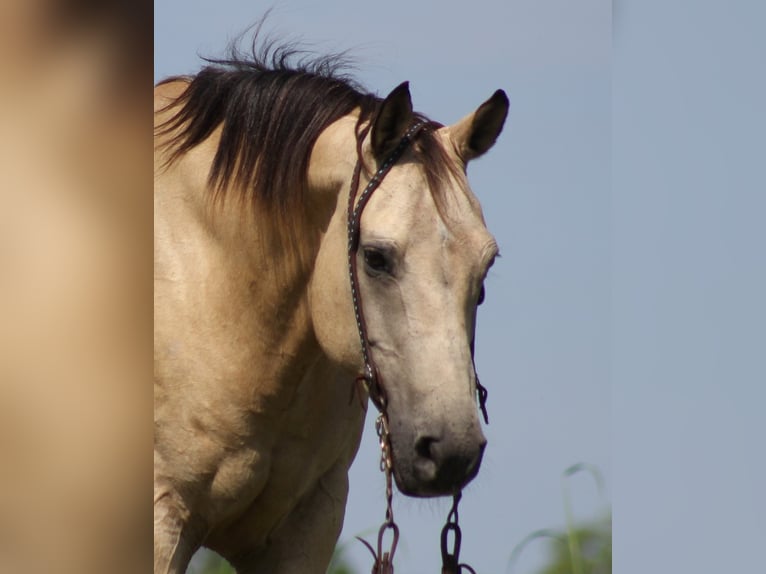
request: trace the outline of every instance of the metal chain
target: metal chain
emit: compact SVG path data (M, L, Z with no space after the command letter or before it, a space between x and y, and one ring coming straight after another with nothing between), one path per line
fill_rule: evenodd
M380 469L385 474L386 486L386 510L385 519L378 532L377 547L377 553L367 541L357 537L369 549L373 556L374 562L371 574L394 574L393 561L399 537L399 529L394 520L392 503L393 497L393 482L392 478L393 462L387 416L381 412L376 421L375 426L381 450ZM390 545L384 551L384 540L387 530L392 530L392 539Z
M464 570L476 574L475 570L470 566L464 563L459 563L459 557L462 535L459 525L458 507L462 494L459 492L454 495L452 507L448 515L446 523L442 530L441 535L442 574L460 574ZM453 538L452 551L449 550L449 536L452 532Z

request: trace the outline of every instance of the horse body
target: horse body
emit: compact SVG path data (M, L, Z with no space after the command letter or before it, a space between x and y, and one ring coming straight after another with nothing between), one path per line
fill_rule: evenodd
M308 563L283 567L285 571L313 571L315 563L327 563L341 526L347 488L347 471L359 443L364 414L356 401L350 404L348 379L353 377L323 355L312 332L305 291L308 277L295 277L292 286L264 280L263 263L270 260L255 221L233 204L212 211L206 198L206 182L215 136L161 174L155 184L156 421L155 505L163 510L160 528L166 530L177 565L186 562L202 541L234 561L247 559L252 549L264 548L268 536L276 559L287 563L286 556L274 548L280 526L294 536L303 529L313 538L327 537L329 544L303 543L299 547L322 549L318 556L307 556ZM302 503L298 516L317 515L324 522L310 529L310 521L296 518L298 525L284 521ZM159 99L175 85L160 87Z
M411 118L408 92L383 101L367 138L359 143L359 110L343 115L323 127L312 146L306 172L305 218L295 217L304 252L292 254L267 231L262 213L233 200L211 202L209 174L223 135L220 124L203 140L170 162L162 140L173 137L169 130L159 136L155 189L155 572L183 573L193 552L203 544L221 553L241 572L324 572L341 529L348 486L348 469L358 448L365 414L353 392L361 361L346 268L346 199L356 160L372 166ZM362 220L362 259L373 249L382 249L398 271L367 269L360 284L367 298L371 343L388 392L397 485L414 495L439 495L460 487L477 473L484 442L476 413L474 373L470 349L479 284L498 249L484 225L478 203L463 180L454 183L440 201L433 196L419 156L413 150L393 171L370 202ZM455 126L435 132L445 155L459 167L493 143L507 112L507 99L484 121L480 111ZM188 88L187 80L162 84L155 91L157 122L163 126L179 111L171 104Z

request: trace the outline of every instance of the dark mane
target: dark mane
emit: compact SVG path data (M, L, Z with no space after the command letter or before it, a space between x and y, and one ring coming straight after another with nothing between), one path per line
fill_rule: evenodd
M332 123L358 109L357 137L361 139L360 127L370 123L379 109L382 99L362 89L346 72L350 64L345 54L315 57L293 44L280 45L273 41L259 43L257 28L250 48L246 54L236 42L231 45L225 59L205 59L208 64L194 77L170 77L159 84L181 79L188 82L186 90L163 110L178 110L157 127L155 134L167 138L160 146L167 154L166 167L210 136L221 125L220 141L208 176L213 200L222 201L233 192L242 201L247 200L270 216L278 229L296 229L304 215L310 154L319 134ZM431 130L423 130L414 149L423 163L429 185L436 199L442 182L458 170ZM292 244L297 240L293 237L281 237Z
M333 122L359 108L363 119L369 119L379 107L379 98L361 91L342 72L347 65L341 54L312 59L293 46L276 46L270 41L259 49L255 45L252 54L245 55L233 44L226 59L207 60L209 64L191 79L184 93L168 107L178 108L177 113L157 128L157 135L171 135L164 145L170 151L167 163L171 163L209 137L216 128L222 125L221 137L209 175L209 183L216 198L221 199L228 189L234 188L264 207L273 207L281 216L293 212L302 202L311 150L319 134ZM168 78L165 82L189 78ZM302 56L293 66L289 63Z

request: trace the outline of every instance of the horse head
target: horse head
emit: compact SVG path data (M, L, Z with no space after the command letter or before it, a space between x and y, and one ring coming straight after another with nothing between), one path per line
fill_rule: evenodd
M486 442L476 409L477 380L472 356L477 307L484 298L483 281L499 250L486 227L479 202L467 183L466 164L489 150L502 129L508 110L508 98L499 90L473 113L449 127L430 122L387 172L362 212L357 245L351 255L355 258L367 346L385 397L396 483L403 493L416 496L438 496L457 492L477 474ZM345 263L348 249L344 199L349 197L340 190L320 246L309 291L312 320L319 343L328 355L354 372L360 371L360 345L353 313L352 294ZM407 83L391 91L367 126L354 125L354 146L340 144L341 132L348 141L348 121L344 128L330 129L318 141L311 158L315 173L326 173L332 166L344 166L343 175L335 178L336 184L349 188L354 165L361 165L358 185L362 188L386 162L418 117L413 111Z

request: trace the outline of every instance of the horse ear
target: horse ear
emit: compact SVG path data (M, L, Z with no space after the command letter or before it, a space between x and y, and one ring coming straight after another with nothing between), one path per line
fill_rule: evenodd
M373 124L371 132L371 142L373 153L379 159L386 157L396 146L409 128L412 121L412 105L408 82L403 82L392 91L383 101Z
M509 110L509 100L504 90L498 90L474 112L461 120L450 129L451 135L460 156L466 163L470 160L482 155L492 147L503 128Z

